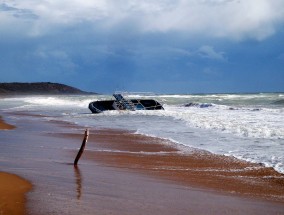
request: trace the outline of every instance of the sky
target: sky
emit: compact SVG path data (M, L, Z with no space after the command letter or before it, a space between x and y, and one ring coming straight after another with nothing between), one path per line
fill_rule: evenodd
M188 93L221 93L284 92L284 0L119 0L0 0L0 82L57 82L73 86L88 91L103 93L111 93L115 91L148 92L177 94Z

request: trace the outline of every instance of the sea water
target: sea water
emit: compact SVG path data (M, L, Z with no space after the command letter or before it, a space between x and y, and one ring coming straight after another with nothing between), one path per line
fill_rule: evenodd
M92 114L88 108L89 102L96 100L113 99L111 95L62 96L31 96L0 98L0 110L3 112L19 112L28 111L34 114L39 114L44 115L44 120L60 120L75 123L83 126L101 128L128 129L136 133L168 139L182 147L183 150L195 148L209 151L216 154L231 156L244 160L252 162L260 163L268 167L272 167L280 173L284 173L284 93L240 94L213 94L191 95L145 95L136 93L128 95L129 98L148 98L155 99L162 103L166 110L130 111L108 111L98 114Z

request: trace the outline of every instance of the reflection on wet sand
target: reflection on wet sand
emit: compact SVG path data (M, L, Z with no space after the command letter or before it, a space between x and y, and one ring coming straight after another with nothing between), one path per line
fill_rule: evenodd
M76 189L77 195L77 199L80 200L82 192L82 179L80 170L78 166L74 166L74 170L76 182L77 187Z

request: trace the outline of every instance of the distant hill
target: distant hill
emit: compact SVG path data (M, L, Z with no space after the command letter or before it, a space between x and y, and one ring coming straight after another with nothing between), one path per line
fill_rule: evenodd
M45 82L25 83L21 83L15 82L13 83L0 83L0 95L3 95L7 94L12 95L24 95L22 94L29 95L36 95L67 94L96 94L83 91L79 89L66 85L57 83Z

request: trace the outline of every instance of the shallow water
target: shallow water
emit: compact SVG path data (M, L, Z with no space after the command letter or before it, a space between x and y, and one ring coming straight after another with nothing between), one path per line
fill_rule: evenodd
M114 128L127 129L139 133L147 135L170 139L178 144L207 150L217 154L222 154L253 162L260 163L273 168L279 172L284 173L284 93L266 93L262 94L227 94L205 95L145 95L139 94L133 95L129 95L130 98L154 98L163 104L165 110L147 111L110 111L99 114L92 114L88 109L89 102L99 99L111 99L111 95L65 96L32 96L1 98L0 109L5 112L21 113L23 111L35 114L44 115L43 120L61 120L75 123L79 125L86 126L104 128Z

